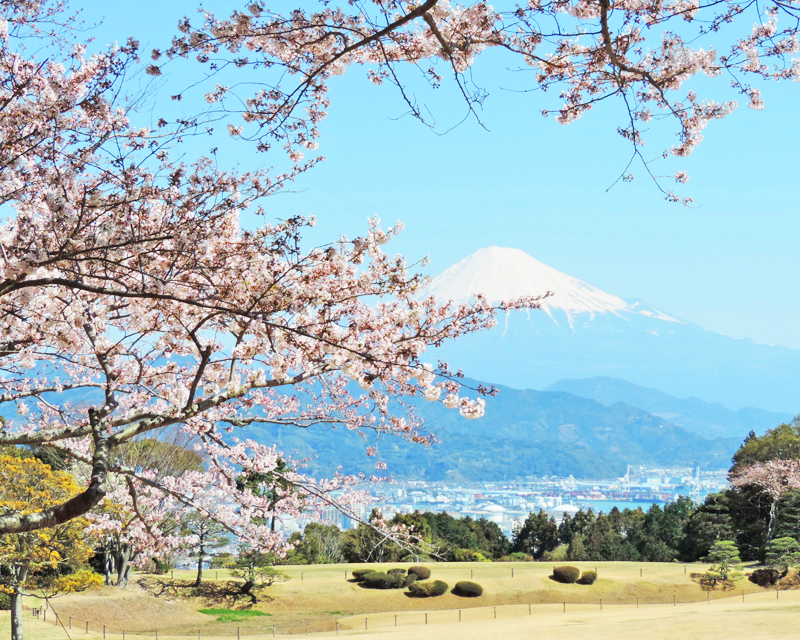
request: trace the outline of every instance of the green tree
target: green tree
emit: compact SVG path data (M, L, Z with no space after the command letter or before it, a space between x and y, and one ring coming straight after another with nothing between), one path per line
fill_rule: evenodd
M725 588L731 587L734 581L742 577L741 566L741 559L735 541L725 540L714 543L705 561L712 564L704 576L704 584L712 588L721 585Z
M555 549L559 543L558 528L554 518L550 517L543 511L535 513L530 513L522 524L514 533L511 546L511 552L522 552L531 556L536 560L541 559L544 553Z
M573 533L568 545L566 553L566 559L570 561L584 561L589 559L585 547L581 534Z
M298 533L293 534L288 541L295 546L286 559L291 563L308 564L328 564L344 562L344 533L336 526L317 523L309 523L305 528L302 534Z
M800 543L792 537L775 538L766 545L764 563L768 567L777 569L784 572L788 570L788 568L800 565Z
M215 552L228 544L230 540L226 528L203 514L196 512L190 512L181 521L181 535L193 537L193 543L189 552L189 556L197 559L197 572L195 582L195 587L202 586L203 565L206 560L214 556Z

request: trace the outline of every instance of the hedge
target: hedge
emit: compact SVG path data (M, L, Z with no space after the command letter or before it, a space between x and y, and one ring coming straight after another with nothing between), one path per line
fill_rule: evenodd
M566 584L571 584L576 582L581 577L581 571L577 567L571 566L561 566L559 567L554 567L552 577L558 582Z
M375 589L390 589L401 588L405 586L405 576L401 575L391 575L387 573L374 571L363 576L361 582L363 587Z
M374 573L376 570L373 568L367 568L365 569L357 569L352 571L353 580L359 582L363 580L364 576L370 573Z
M597 572L593 570L585 570L577 581L578 584L587 585L591 585L596 581L597 577Z
M413 566L408 569L408 574L412 574L416 575L418 580L426 580L430 578L431 572L429 568L422 566Z
M414 597L435 597L443 595L447 592L449 587L448 584L440 580L436 580L428 582L415 582L409 585L408 587L410 595Z
M753 571L749 576L749 580L759 586L764 587L768 587L773 586L783 577L781 572L772 568L763 568Z
M478 597L482 595L483 589L479 584L469 581L458 581L451 592L455 595L463 597Z

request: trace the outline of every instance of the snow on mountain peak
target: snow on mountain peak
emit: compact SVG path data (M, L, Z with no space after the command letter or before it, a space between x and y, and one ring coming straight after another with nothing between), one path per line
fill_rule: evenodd
M542 295L549 291L554 294L542 301L542 307L550 316L552 310L560 309L570 317L575 313L616 313L632 310L630 305L620 298L607 293L540 262L519 249L491 246L477 251L435 277L426 288L425 293L439 300L453 300L464 303L477 293L483 293L491 304L531 295Z

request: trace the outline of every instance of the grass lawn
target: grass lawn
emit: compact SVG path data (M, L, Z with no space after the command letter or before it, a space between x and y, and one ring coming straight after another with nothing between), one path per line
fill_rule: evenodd
M594 636L568 636L617 639L614 634L638 638L661 637L662 625L675 626L676 637L696 637L700 634L681 636L680 626L690 618L723 624L727 639L751 623L771 628L769 620L795 616L794 629L800 621L800 591L782 592L780 598L743 579L733 592L705 592L691 576L705 571L706 565L667 563L571 563L583 570L597 568L598 580L592 585L565 585L551 581L552 563L427 563L433 578L445 581L452 587L458 580L473 580L485 589L479 598L461 598L452 594L426 599L409 598L403 590L370 590L350 581L354 569L368 567L385 570L409 565L395 563L383 565L322 565L281 567L290 579L266 589L267 596L251 607L249 602L215 603L191 596L192 570L159 577L160 598L135 589L139 576L134 576L130 590L107 588L52 600L63 624L72 618L72 634L93 640L106 624L106 640L122 640L121 631L153 640L158 629L160 640L179 635L201 639L272 636L274 624L276 636L303 633L334 633L338 623L340 633L380 633L386 639L401 631L439 640L449 637L467 640L480 637L476 630L483 629L484 638L523 633L523 624L531 632L531 616L548 629L546 638L562 638L560 629L595 628ZM66 640L65 629L54 637L53 612L46 620L27 620L32 631L25 640ZM229 577L227 572L206 571L207 593L223 590ZM718 617L736 615L738 620L730 630ZM0 640L5 627L0 616ZM87 619L91 623L88 635L84 630ZM633 636L624 630L639 629Z

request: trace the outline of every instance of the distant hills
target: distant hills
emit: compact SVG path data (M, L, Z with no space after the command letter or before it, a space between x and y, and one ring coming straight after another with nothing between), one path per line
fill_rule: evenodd
M708 331L641 302L626 301L543 264L518 249L488 247L473 254L434 277L424 293L440 300L468 301L474 294L482 293L492 302L553 291L538 311L514 311L500 317L498 326L487 332L467 336L430 354L431 361L441 357L473 377L520 389L543 388L560 380L601 376L626 379L641 386L658 389L678 397L692 396L734 408L754 407L784 414L800 412L800 350L760 344L748 339L736 339Z
M459 480L506 480L545 475L573 476L581 478L608 478L624 474L628 464L666 466L699 466L703 469L729 468L731 456L741 443L744 435L708 438L638 408L619 401L608 407L599 401L556 390L534 391L500 387L498 396L487 398L486 417L469 421L438 403L419 402L416 409L441 442L426 448L389 437L377 440L380 459L388 464L387 472L398 479ZM343 472L375 473L375 459L365 456L365 438L345 430L323 427L304 429L265 429L250 427L247 435L263 442L277 442L280 449L308 458L308 471L313 474L330 474L341 465ZM760 431L775 425L771 418L766 418ZM692 423L702 422L698 417Z
M750 407L733 411L719 403L709 403L693 397L681 399L654 389L650 389L620 379L608 377L590 377L592 378L562 380L548 386L543 390L566 392L584 398L595 400L608 407L621 402L644 410L671 423L705 437L743 437L752 430L761 433L766 429L791 420L792 414L767 411Z

